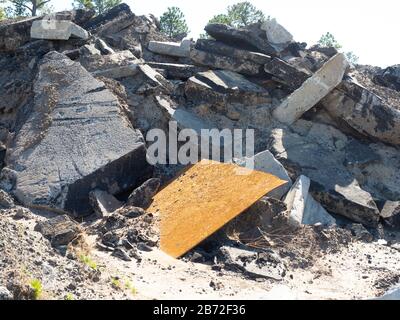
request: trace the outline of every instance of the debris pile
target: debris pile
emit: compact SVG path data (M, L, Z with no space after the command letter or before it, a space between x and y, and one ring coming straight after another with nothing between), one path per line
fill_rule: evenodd
M70 218L82 219L93 214L99 221L92 230L98 237L97 246L126 261L141 260L139 251L150 251L160 243L161 249L175 257L180 257L224 226L220 234L235 230L241 243L262 238L283 226L294 232L308 225L323 231L359 224L351 230L357 239L367 239L362 229L378 230L382 226L399 230L400 211L400 66L384 69L350 65L344 56L333 48L311 47L293 40L292 35L274 19L237 29L221 24L210 24L205 27L209 39L173 41L160 32L157 20L152 16L137 16L124 3L96 17L91 11L78 10L0 24L0 161L3 165L0 177L0 206L10 210L11 196L24 207L55 212L61 216L38 225L37 229L56 247L67 245L81 232L79 225ZM182 173L188 166L164 155L171 164L150 164L146 150L152 145L146 138L151 129L171 130L171 121L176 122L176 134L187 128L201 134L201 129L254 129L254 157L233 156L228 164L213 162L193 167ZM220 243L215 258L225 261L225 267L268 278L281 278L287 269L272 252L249 247L229 249L229 241ZM244 176L231 174L245 165L251 159L256 171ZM275 266L276 276L264 273L263 264ZM237 264L246 255L251 256L247 263ZM168 146L177 142L167 138Z

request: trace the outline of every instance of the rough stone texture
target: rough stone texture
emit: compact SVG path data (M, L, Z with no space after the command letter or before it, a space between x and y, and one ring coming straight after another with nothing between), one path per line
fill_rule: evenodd
M272 153L267 150L257 154L251 158L235 159L235 163L241 166L246 166L247 164L254 165L254 170L265 172L276 176L282 180L287 181L288 183L272 191L268 195L269 197L277 199L281 199L290 189L292 185L292 181L289 176L287 172L280 162L276 160Z
M52 246L56 247L60 246L67 245L76 238L82 232L78 224L70 219L67 215L62 215L42 222L38 222L35 227L35 231L39 232L46 238L50 241Z
M3 51L9 52L14 51L21 46L25 44L30 41L30 30L32 25L34 21L41 19L40 17L32 17L34 18L29 18L5 24L0 26L0 52Z
M10 195L5 192L4 190L0 190L0 209L10 209L14 207L15 207L14 201L13 200Z
M118 200L112 195L107 192L97 189L89 193L89 199L92 207L97 215L101 217L105 217L110 215L111 214L115 211L123 206L123 203Z
M283 45L288 43L292 41L293 40L293 36L291 35L289 31L288 31L274 19L268 19L262 26L262 30L263 28L266 32L267 38L270 43L278 45Z
M105 41L99 38L97 38L95 42L96 46L101 52L102 54L106 55L110 54L114 54L115 52Z
M237 73L231 71L219 70L210 71L199 73L194 77L190 78L186 84L185 93L188 99L193 102L199 101L217 104L232 103L239 103L245 105L253 105L265 103L269 103L271 99L268 92L261 87L249 81L244 77Z
M265 72L274 76L274 80L276 80L286 85L291 89L295 90L302 86L303 83L310 77L311 73L306 70L295 67L284 61L276 57L265 63L264 68Z
M190 55L191 40L184 40L180 43L168 42L150 41L148 47L149 50L155 53L171 56L180 57L189 57Z
M374 82L380 85L393 89L397 91L400 91L400 65L395 65L389 67L385 69L374 77Z
M343 54L337 54L332 58L319 70L310 78L303 83L301 87L292 94L280 105L273 112L274 117L282 123L291 124L300 118L304 113L312 108L341 82L348 66L348 62Z
M152 178L147 181L133 191L129 197L127 203L127 205L146 209L150 206L152 199L156 193L157 193L161 183L160 179L156 178Z
M6 166L16 171L17 181L13 194L25 205L42 206L69 211L75 214L89 214L91 210L88 200L88 195L91 190L98 188L115 194L133 187L149 172L150 168L146 160L146 152L141 133L133 128L124 115L117 98L106 89L103 83L94 79L85 69L62 54L51 52L42 61L34 87L35 97L22 127L13 140Z
M284 202L265 196L254 204L247 210L229 223L224 229L229 236L235 234L237 235L246 242L250 242L258 238L263 235L259 231L266 231L273 230L276 225L279 216L284 214L287 209L286 205Z
M192 65L184 64L163 63L153 62L146 63L151 67L156 70L162 70L165 75L166 79L181 80L186 80L200 72L203 72L207 70L206 68Z
M130 8L127 4L123 3L122 3L103 13L98 15L86 22L82 27L88 30L89 30L97 28L115 19L124 14L132 14Z
M315 131L316 137L320 141L320 145L310 138L310 132L308 137L303 137L298 134L293 133L279 129L273 130L270 137L270 150L275 156L285 167L289 171L297 176L304 175L311 179L311 185L310 190L312 195L330 212L345 216L353 220L368 226L376 226L379 219L379 211L370 193L363 190L353 176L343 165L343 161L341 157L336 155L336 151L323 136L327 131L324 127L319 131Z
M203 51L233 58L237 59L243 62L245 60L261 65L263 65L271 61L272 58L269 56L261 53L238 49L232 46L227 45L219 41L212 40L208 39L198 39L195 46L195 49Z
M87 31L70 21L51 20L47 20L34 21L31 28L31 38L37 39L60 40L67 40L71 37L75 37L80 38L84 40L88 39L89 35Z
M247 60L244 61L238 58L231 57L208 52L195 49L192 49L190 55L190 57L193 63L198 65L212 67L212 68L229 70L247 75L257 75L261 73L262 67L260 64Z
M326 211L309 193L310 183L311 183L310 179L302 175L297 180L287 195L285 200L289 213L289 224L295 227L299 227L302 225L311 225L320 224L325 226L334 225L336 221Z
M386 224L394 228L400 228L400 201L386 201L386 202L382 210L380 215L384 220Z
M6 287L0 286L0 301L3 300L3 301L8 300L13 300L13 295Z
M360 133L373 139L394 145L400 145L400 111L384 103L380 97L350 79L346 79L340 86L325 98L322 102L326 109L333 117L346 122L351 127Z
M250 250L243 246L238 248L236 247L224 246L220 248L219 260L223 262L225 268L232 271L241 272L245 275L253 279L270 279L279 281L283 279L283 275L286 273L286 269L279 256L272 252L264 251Z
M93 75L97 77L104 77L114 79L120 79L122 78L135 76L139 72L139 68L137 63L131 62L130 64L119 66L112 67L107 69L100 70L92 72Z
M210 24L205 27L205 31L211 36L215 39L229 45L242 49L259 52L269 55L277 55L278 51L269 43L265 31L261 29L261 23L257 23L243 28L235 29L235 28L222 24Z

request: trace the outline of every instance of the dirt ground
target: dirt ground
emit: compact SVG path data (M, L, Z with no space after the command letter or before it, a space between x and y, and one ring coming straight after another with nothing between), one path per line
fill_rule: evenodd
M157 249L140 252L141 261L134 260L127 263L96 247L96 235L88 235L85 239L90 248L87 261L64 256L51 247L49 241L43 238L41 234L33 230L37 221L46 217L33 215L28 211L25 218L16 220L13 212L2 212L0 219L0 245L1 249L0 262L0 286L6 287L19 298L32 298L32 281L36 279L40 281L41 287L39 299L64 299L69 300L90 299L222 299L369 299L380 296L400 282L400 251L380 242L366 243L352 240L338 249L315 253L314 263L302 265L291 263L289 255L284 262L288 267L285 276L280 280L248 278L244 274L223 269L217 270L211 265L190 262L185 259L173 259ZM400 234L389 232L391 243L398 243ZM294 260L299 261L303 252L299 249Z

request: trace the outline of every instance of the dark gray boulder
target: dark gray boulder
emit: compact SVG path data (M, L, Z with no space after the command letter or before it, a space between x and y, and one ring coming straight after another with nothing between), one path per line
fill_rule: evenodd
M56 52L51 52L41 61L37 77L34 83L34 98L21 121L21 128L16 134L11 144L6 163L8 168L15 170L17 181L13 191L18 200L27 206L37 206L66 211L78 215L88 214L92 212L89 201L89 192L98 188L114 195L132 188L139 184L152 170L146 160L146 150L141 132L134 129L126 116L117 98L105 87L104 83L94 78L78 63L72 61L64 55Z
M269 55L278 55L278 52L275 47L268 42L267 36L265 31L261 27L261 23L257 23L244 27L246 28L239 28L237 29L224 24L209 24L205 27L205 31L211 36L215 39L224 43L241 49L259 52Z
M345 122L351 127L360 133L375 140L394 145L400 145L400 111L391 106L386 104L380 97L354 81L350 77L344 81L326 97L321 101L331 116Z

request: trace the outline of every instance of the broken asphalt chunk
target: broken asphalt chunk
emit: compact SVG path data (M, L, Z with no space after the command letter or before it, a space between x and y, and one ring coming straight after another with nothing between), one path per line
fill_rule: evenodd
M92 210L89 203L89 192L97 188L114 195L132 189L152 170L146 159L146 150L142 134L134 129L124 114L117 98L105 87L104 83L95 79L78 63L72 61L64 55L56 52L50 52L41 62L38 75L34 84L34 98L31 109L12 143L7 165L16 171L17 182L13 191L18 200L27 206L36 206L65 211L78 215L90 214Z

